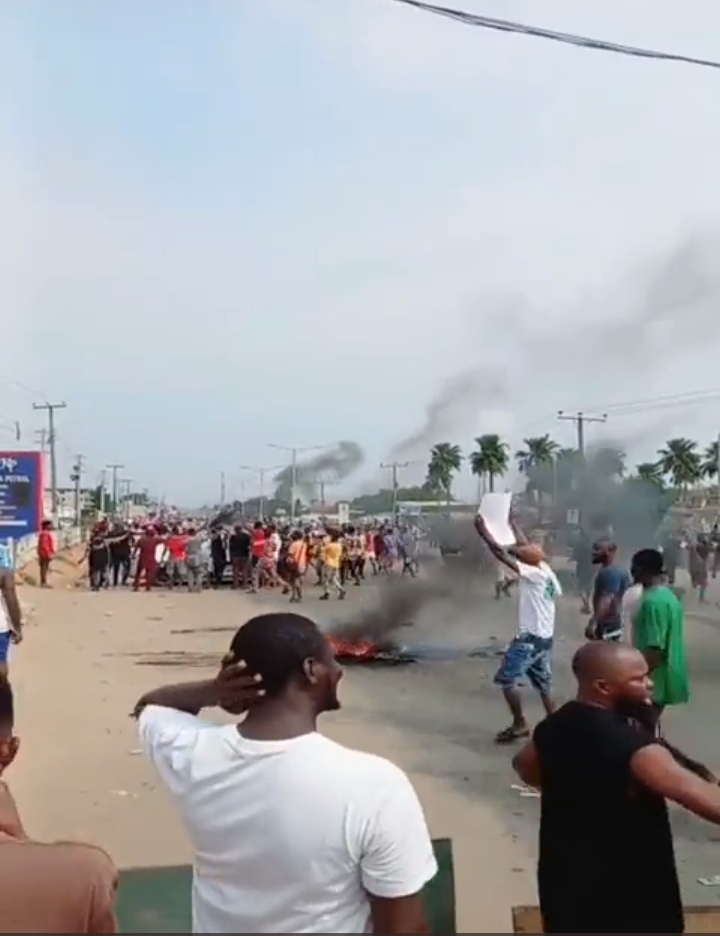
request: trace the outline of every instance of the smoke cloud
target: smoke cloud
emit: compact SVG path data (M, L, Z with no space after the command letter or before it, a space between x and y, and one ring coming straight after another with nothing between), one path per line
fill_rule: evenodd
M501 375L490 372L470 371L455 376L445 382L436 396L427 404L425 421L422 426L392 447L389 455L394 458L425 458L432 446L442 441L454 441L458 433L470 426L475 425L482 409L497 408L507 400L506 390Z
M320 481L331 484L340 482L349 476L362 465L365 457L364 451L358 443L351 441L340 441L336 446L330 447L312 458L298 463L296 467L296 496L311 500ZM275 497L280 500L289 501L292 495L292 467L288 466L275 475L274 480L276 486Z

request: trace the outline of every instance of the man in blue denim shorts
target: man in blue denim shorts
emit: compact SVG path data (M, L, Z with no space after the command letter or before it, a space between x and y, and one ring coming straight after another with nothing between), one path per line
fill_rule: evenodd
M548 714L554 710L552 695L552 653L555 624L556 600L562 592L558 579L548 564L542 547L529 543L517 526L512 524L518 544L506 550L496 542L488 530L482 517L478 514L475 527L495 557L514 572L519 581L519 622L518 631L508 647L494 681L502 690L512 715L512 724L496 736L496 743L507 743L530 736L530 729L524 716L519 686L527 680L539 693L544 707Z

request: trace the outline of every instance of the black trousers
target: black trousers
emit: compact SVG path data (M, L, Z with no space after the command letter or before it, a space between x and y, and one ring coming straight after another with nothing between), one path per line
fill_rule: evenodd
M131 560L130 555L112 556L112 581L114 586L118 586L118 584L126 585L129 578L131 566Z

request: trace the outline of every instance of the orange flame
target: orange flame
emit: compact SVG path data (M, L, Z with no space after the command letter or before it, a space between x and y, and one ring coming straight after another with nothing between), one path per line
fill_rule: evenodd
M328 641L338 659L370 660L377 656L380 648L375 644L367 640L350 641L337 637L329 636Z

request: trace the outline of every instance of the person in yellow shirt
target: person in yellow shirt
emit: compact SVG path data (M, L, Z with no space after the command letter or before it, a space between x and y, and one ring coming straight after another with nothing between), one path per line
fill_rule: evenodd
M341 582L340 573L343 556L343 545L338 532L333 532L324 550L324 571L323 582L324 592L320 600L329 600L331 587L336 590L338 599L345 599L346 592Z

